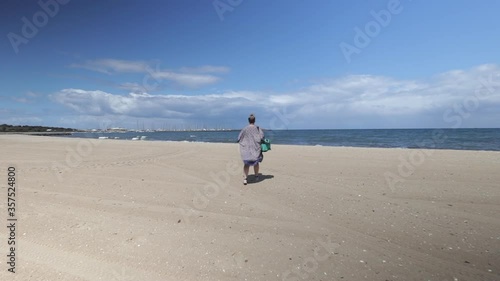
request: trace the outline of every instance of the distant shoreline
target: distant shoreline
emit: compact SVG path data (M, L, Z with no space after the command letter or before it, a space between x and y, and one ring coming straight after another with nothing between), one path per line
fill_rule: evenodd
M488 151L500 151L500 144L498 140L500 136L500 129L426 129L410 129L406 130L303 130L267 131L266 136L275 145L280 144L306 146L364 147L394 148L405 149L422 149ZM21 135L92 139L102 138L129 140L167 141L222 143L235 143L238 136L238 131L203 131L195 132L189 131L157 132L85 132L43 131L45 132L7 132L3 134L16 134Z
M0 132L0 135L30 135L45 136L49 136L66 135L70 135L74 132Z

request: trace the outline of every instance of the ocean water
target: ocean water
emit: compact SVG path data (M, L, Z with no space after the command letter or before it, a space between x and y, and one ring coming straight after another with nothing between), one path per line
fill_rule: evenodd
M331 146L358 147L403 148L420 148L466 150L477 150L500 151L500 129L355 129L351 130L265 130L266 138L271 139L272 144L312 145ZM192 131L188 132L180 131L178 132L136 132L114 133L75 133L68 137L93 138L104 137L124 139L131 139L138 136L146 136L147 141L175 141L202 142L235 143L240 131Z

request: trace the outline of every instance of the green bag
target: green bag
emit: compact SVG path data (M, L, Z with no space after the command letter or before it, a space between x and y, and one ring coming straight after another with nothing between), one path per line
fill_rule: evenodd
M270 150L271 150L271 141L268 139L265 138L261 140L261 150L262 152L266 152Z

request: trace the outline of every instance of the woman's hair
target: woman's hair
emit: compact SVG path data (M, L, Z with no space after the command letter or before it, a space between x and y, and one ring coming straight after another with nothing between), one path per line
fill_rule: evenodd
M250 124L254 124L255 122L255 118L254 114L250 114L249 118L248 119L248 120Z

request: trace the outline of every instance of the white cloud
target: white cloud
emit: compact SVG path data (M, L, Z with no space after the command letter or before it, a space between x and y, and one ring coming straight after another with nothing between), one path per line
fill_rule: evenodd
M28 91L28 92L23 95L25 96L13 96L9 99L18 103L28 104L29 103L34 103L41 95L34 92Z
M127 90L131 92L138 92L143 93L141 92L145 92L148 90L143 86L141 86L141 85L137 83L133 83L127 82L128 83L123 83L118 86L120 87L118 88Z
M29 90L26 94L26 96L27 96L31 98L36 98L40 96L40 94L30 91Z
M14 97L11 99L19 103L29 103L31 102L28 98L24 97Z
M400 80L389 77L366 75L351 75L320 82L303 89L287 93L274 93L243 91L233 91L220 94L191 95L157 95L132 93L127 95L121 95L98 91L89 91L78 89L65 89L52 95L52 99L83 115L103 115L120 116L128 118L170 118L180 120L228 120L234 124L241 124L240 120L250 112L257 112L264 127L276 127L281 123L293 128L307 128L328 127L333 128L356 127L362 128L409 127L452 127L458 125L450 117L459 116L465 125L488 127L495 127L499 125L492 122L499 114L497 109L500 105L500 68L495 65L483 65L469 70L455 70L440 74L425 80ZM182 83L201 83L196 76L190 76Z
M144 72L148 69L149 65L146 61L132 61L112 59L99 59L97 60L89 60L82 64L72 64L71 67L77 68L81 68L89 70L108 74L117 73L139 73Z
M77 89L65 89L51 96L52 99L82 114L95 115L121 115L137 117L189 118L199 114L209 115L215 112L221 107L226 107L223 103L238 102L239 98L233 94L227 96L223 95L206 95L196 96L174 95L153 95L145 93L139 94L135 93L131 93L125 96L107 93L102 91L88 91Z
M121 83L121 88L133 89L133 91L138 91L144 89L151 89L151 84L155 85L164 81L170 81L179 86L192 88L196 88L216 83L221 79L213 74L220 74L229 72L230 68L223 66L216 66L206 65L198 67L184 67L177 71L165 69L161 69L158 62L154 63L143 61L132 61L112 59L99 59L97 60L89 60L82 64L72 64L71 67L76 68L80 68L110 75L113 74L115 75L125 73L137 73L143 75L140 80L142 84L127 82L129 83Z
M204 65L205 66L195 67L184 67L180 69L181 72L194 73L226 73L230 71L230 68L224 66L220 66Z
M166 71L161 72L157 72L151 73L151 76L156 79L167 80L173 81L180 85L189 86L187 87L195 88L215 83L221 79L213 75L203 74L194 74L178 73Z

